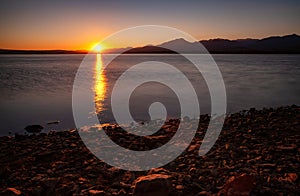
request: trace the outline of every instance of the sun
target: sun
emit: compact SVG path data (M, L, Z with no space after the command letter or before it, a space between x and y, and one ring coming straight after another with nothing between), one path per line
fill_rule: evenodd
M95 44L92 49L92 51L99 53L101 53L103 51L104 47L103 46L99 44Z

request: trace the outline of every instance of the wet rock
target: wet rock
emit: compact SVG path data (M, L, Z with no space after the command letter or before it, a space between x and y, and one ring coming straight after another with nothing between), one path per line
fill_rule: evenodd
M289 181L294 182L298 179L298 175L295 173L290 173L286 174L286 175L289 180Z
M147 175L154 174L164 174L168 175L171 173L169 171L163 168L153 168L150 170L149 171Z
M257 166L265 168L272 168L276 167L276 164L266 163L262 164L258 164Z
M180 191L184 189L185 188L181 185L178 185L174 188L177 188L175 189Z
M297 147L297 145L295 144L291 144L293 145L285 146L279 146L276 148L282 151L292 151L296 149Z
M106 193L102 190L90 190L88 191L90 195L97 196L106 196Z
M57 184L58 184L58 183L60 179L58 178L47 178L42 180L41 181L41 186L42 186L44 191L44 195L51 195L53 194Z
M245 174L239 175L241 176L231 178L225 186L224 189L217 195L234 196L245 196L250 195L251 191L253 190L255 181L256 181L254 177L250 175Z
M133 196L150 196L154 195L159 196L168 196L172 189L171 180L171 176L162 174L150 174L152 175L143 176L138 178L134 183L134 185Z
M208 192L206 191L202 191L197 194L199 196L207 196L212 195Z
M46 123L48 124L47 125L55 124L59 124L61 122L59 121L50 121Z
M24 128L28 133L40 133L43 129L44 127L40 125L29 125Z
M125 190L123 189L122 189L116 194L119 196L126 196L127 194Z
M37 159L41 161L51 161L53 157L56 153L57 152L51 151L47 151L39 153L35 156L36 158Z
M11 172L7 165L3 166L0 166L0 178L7 178L10 174Z
M3 195L11 196L9 195L14 196L20 195L23 193L21 191L15 188L7 188Z
M40 196L43 195L43 188L42 187L38 185L39 186L30 187L28 190L28 195L36 196Z
M295 173L286 173L285 172L284 177L281 177L277 180L282 181L286 181L292 183L293 183L298 179L298 175Z

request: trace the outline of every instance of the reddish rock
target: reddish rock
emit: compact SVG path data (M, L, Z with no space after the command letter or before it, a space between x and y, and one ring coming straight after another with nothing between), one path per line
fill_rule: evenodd
M181 185L177 185L176 188L176 190L183 190L185 188Z
M45 179L41 181L42 186L43 186L48 190L54 190L56 186L60 179L58 178L47 178L49 179Z
M20 195L23 193L15 188L7 188L6 193L5 191L5 195Z
M208 192L206 191L202 191L198 193L198 196L207 196L212 195Z
M89 190L89 194L95 196L105 196L106 194L104 191L100 190Z
M294 182L298 179L298 175L295 173L290 173L286 174L288 179L290 182Z
M222 189L218 195L233 196L245 196L250 195L250 194L254 187L255 181L256 181L254 176L249 175L245 174L243 174L239 176L235 178L236 177L231 178L226 185L225 184L223 191Z
M147 175L154 174L164 174L168 175L171 173L167 170L162 168L152 168L148 173Z
M287 182L293 183L298 179L298 175L295 173L286 173L285 172L284 177L281 177L277 180L282 181L289 181Z
M139 177L134 183L134 185L133 196L150 196L154 195L157 196L168 196L171 190L172 190L171 177L172 176L161 174L150 174L152 175L143 176Z

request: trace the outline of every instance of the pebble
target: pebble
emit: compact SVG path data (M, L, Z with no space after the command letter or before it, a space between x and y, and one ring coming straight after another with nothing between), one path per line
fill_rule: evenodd
M9 195L20 195L23 193L21 191L16 189L17 188L7 188L7 192L5 192Z
M169 195L172 189L171 180L171 176L162 174L150 174L152 175L143 176L139 177L134 183L133 188L134 186L133 192L133 196L150 196L154 195L159 196L165 196Z

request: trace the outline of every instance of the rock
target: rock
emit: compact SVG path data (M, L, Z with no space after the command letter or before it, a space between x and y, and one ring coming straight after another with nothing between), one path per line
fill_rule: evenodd
M286 173L285 172L284 177L281 177L277 180L282 181L289 181L287 182L293 183L298 179L298 175L295 173Z
M223 190L220 191L218 195L233 196L245 196L250 195L251 191L253 190L255 181L256 181L254 177L250 175L244 174L241 175L235 178L234 177L230 179L226 185L225 185Z
M298 175L295 173L287 173L286 175L288 179L290 182L294 182L298 179Z
M185 188L181 185L177 185L176 187L177 188L175 189L180 191L184 189Z
M5 194L5 195L9 195L7 196L12 195L20 195L23 193L21 191L16 189L17 188L7 188Z
M162 168L152 168L148 173L147 175L154 174L164 174L168 175L171 173L167 170Z
M297 147L297 145L295 144L291 144L293 145L285 146L277 146L277 150L278 149L282 151L292 151L296 149Z
M41 180L41 184L44 189L47 192L45 193L50 193L54 191L56 186L58 183L60 179L58 178L48 178Z
M89 194L95 196L104 196L107 194L102 190L89 190Z
M28 195L32 195L37 196L43 195L43 188L40 186L33 186L35 187L31 187L27 189L28 192L27 193Z
M59 121L49 121L51 122L47 122L47 125L55 124L59 124L61 122Z
M198 196L206 196L211 195L209 192L205 191L202 191L198 193Z
M269 163L266 163L262 164L257 164L257 166L265 168L272 168L276 167L276 164Z
M190 145L188 149L188 152L193 152L198 148L200 147L196 145Z
M119 196L126 196L127 194L125 190L123 189L122 189L116 194Z
M56 153L57 152L51 151L45 151L47 152L42 152L36 155L35 154L36 159L40 160L41 161L46 161L44 162L48 161L51 161Z
M157 174L150 174L152 175L143 176L139 177L134 183L134 185L133 196L153 196L151 195L160 196L168 196L172 189L171 179L171 175Z
M228 150L229 146L229 144L227 142L225 145L225 149Z
M8 166L1 166L0 169L0 178L7 178L11 173L11 172Z
M40 125L29 125L24 128L28 133L40 133L43 129L44 127Z
M192 167L189 171L190 174L195 174L197 171L198 170L194 167Z

